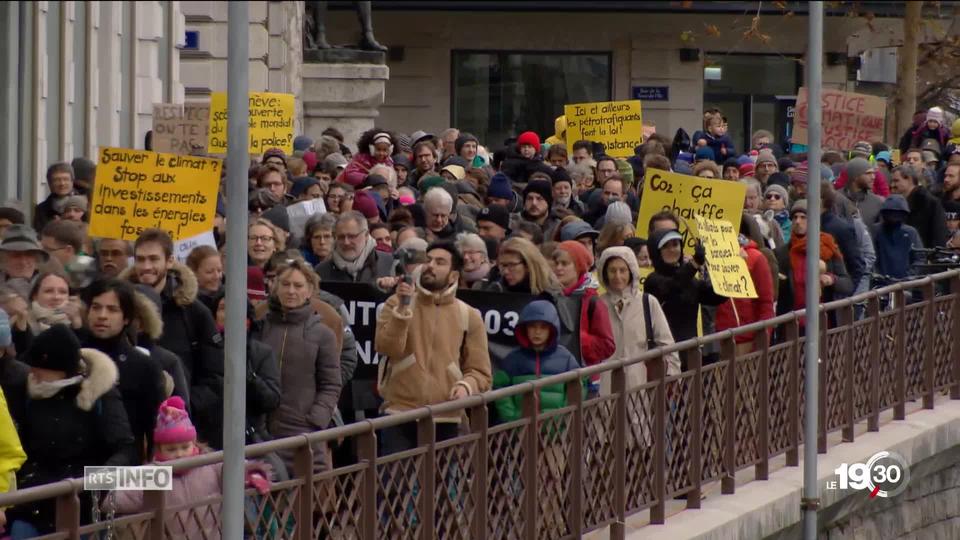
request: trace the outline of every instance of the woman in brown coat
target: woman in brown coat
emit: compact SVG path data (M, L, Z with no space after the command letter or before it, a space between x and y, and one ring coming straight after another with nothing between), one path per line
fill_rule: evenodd
M319 287L319 277L299 258L279 267L269 302L269 309L259 339L269 345L277 356L281 374L281 403L270 417L270 432L274 437L279 438L323 430L329 426L341 391L341 373L335 336L316 313L309 301ZM322 471L329 467L327 447L315 448L315 470ZM290 471L293 465L293 451L278 452Z

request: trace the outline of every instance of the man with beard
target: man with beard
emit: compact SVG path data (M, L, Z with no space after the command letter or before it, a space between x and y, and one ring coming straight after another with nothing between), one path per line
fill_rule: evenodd
M197 279L191 270L173 259L173 240L164 230L147 228L136 240L134 246L134 266L120 275L131 282L150 286L161 295L162 305L163 332L158 344L174 353L181 359L190 390L192 416L203 440L218 450L222 445L222 406L224 362L222 340L209 309L197 299L198 287Z
M360 282L375 284L379 278L393 276L393 258L390 254L376 250L376 241L370 236L367 220L360 212L350 211L340 215L334 227L334 250L330 257L316 266L316 270L322 281Z
M138 463L147 461L152 454L153 433L158 408L167 395L167 380L155 359L135 348L130 339L129 326L136 315L135 292L129 283L114 279L97 280L84 290L83 301L89 307L85 325L77 334L84 346L98 350L111 358L116 365L119 373L118 385L134 437L139 459ZM172 391L172 379L169 384Z
M543 232L545 238L552 237L554 229L558 226L559 220L551 212L553 201L553 187L550 181L544 180L530 180L523 191L524 208L520 216L525 220L538 225Z
M953 163L946 166L943 173L943 183L941 199L945 207L948 202L956 203L960 201L960 163Z
M885 199L873 193L876 171L875 166L866 159L861 157L857 157L850 160L846 167L848 181L842 192L857 208L864 223L869 227L877 222L881 207Z
M920 236L924 246L928 248L945 246L947 239L946 219L942 202L921 185L921 170L909 165L901 165L892 172L891 192L901 195L907 200L910 210L906 223L916 229Z
M416 284L401 282L395 294L388 299L378 317L374 349L381 355L379 389L383 399L382 412L390 414L462 398L489 390L491 383L491 366L485 329L479 311L456 298L463 258L451 243L441 242L430 245L427 250L427 259ZM380 454L385 455L413 448L417 441L417 427L415 421L383 430L380 435ZM461 414L435 417L437 442L457 436Z

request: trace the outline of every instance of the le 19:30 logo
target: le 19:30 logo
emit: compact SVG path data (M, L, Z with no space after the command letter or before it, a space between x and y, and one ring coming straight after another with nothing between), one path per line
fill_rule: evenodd
M838 477L838 481L828 481L826 489L841 489L868 490L870 498L881 497L886 498L895 497L905 490L909 481L910 473L909 466L904 458L897 453L886 451L881 451L870 457L866 463L843 463L833 471Z

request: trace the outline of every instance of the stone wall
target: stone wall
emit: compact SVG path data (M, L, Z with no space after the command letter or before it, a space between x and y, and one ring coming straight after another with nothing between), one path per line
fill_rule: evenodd
M832 518L827 515L832 508L823 513L825 529L818 537L822 540L876 539L916 539L933 540L960 539L960 445L951 450L937 455L911 467L911 479L907 490L896 498L871 500L865 496L851 497L848 505Z

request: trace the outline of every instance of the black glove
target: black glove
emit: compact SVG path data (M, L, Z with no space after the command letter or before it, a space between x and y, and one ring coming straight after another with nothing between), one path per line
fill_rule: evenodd
M697 265L702 266L705 264L706 251L705 248L700 240L697 240L694 251L693 260Z

